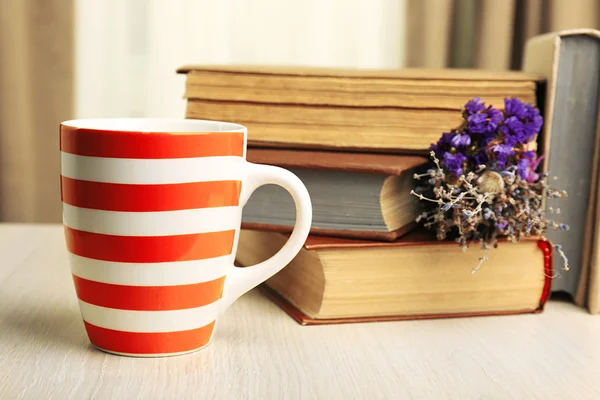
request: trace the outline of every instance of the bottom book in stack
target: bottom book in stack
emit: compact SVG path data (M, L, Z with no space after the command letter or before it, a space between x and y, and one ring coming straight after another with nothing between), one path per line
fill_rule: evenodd
M415 231L393 242L381 242L314 236L309 237L300 253L290 264L262 285L265 293L295 320L304 325L373 321L532 313L541 312L549 295L552 276L551 247L548 242L538 239L527 239L518 243L500 242L499 247L488 251L489 260L473 273L483 252L474 246L465 252L453 241L438 242L429 232ZM273 255L287 240L287 234L273 232L242 229L236 261L243 266L255 264Z

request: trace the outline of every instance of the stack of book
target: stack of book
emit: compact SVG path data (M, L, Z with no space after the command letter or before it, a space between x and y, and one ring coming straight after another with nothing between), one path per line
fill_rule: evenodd
M247 161L283 167L295 173L307 186L313 205L313 224L311 234L300 254L285 268L263 284L266 293L301 324L311 324L536 312L541 311L549 293L551 281L550 247L546 241L535 239L501 246L493 251L484 267L472 274L483 252L478 248L470 248L465 254L454 241L437 241L432 233L419 229L414 222L419 212L419 200L410 193L416 182L412 176L428 165L427 150L441 135L461 123L461 106L474 97L479 97L488 104L501 106L505 97L516 97L536 105L539 76L520 72L493 72L473 70L360 70L307 68L239 66L189 66L178 71L186 74L187 118L232 121L249 127ZM273 255L285 242L296 218L291 196L281 188L269 185L258 189L245 206L237 260L242 265L252 265Z

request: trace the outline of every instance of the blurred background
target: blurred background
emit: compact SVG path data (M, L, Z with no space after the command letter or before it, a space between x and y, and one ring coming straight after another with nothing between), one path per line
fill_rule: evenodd
M185 117L184 76L175 73L176 68L189 64L262 64L331 66L364 68L439 67L457 68L520 69L524 41L540 33L572 28L600 28L600 0L194 0L0 0L0 221L19 222L61 222L59 175L58 124L63 120L88 117Z

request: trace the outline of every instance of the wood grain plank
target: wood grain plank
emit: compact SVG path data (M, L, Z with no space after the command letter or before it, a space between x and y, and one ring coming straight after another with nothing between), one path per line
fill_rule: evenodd
M58 226L0 226L0 246L3 250L0 276L6 277L0 284L0 399L104 399L108 398L289 399L382 399L399 398L472 399L600 398L600 320L569 303L551 300L542 314L438 320L370 323L329 326L300 326L255 290L244 296L219 319L215 340L205 349L185 356L145 359L114 356L97 351L89 345L80 316L68 266L62 228ZM12 238L25 234L39 241L24 258Z
M50 234L55 234L56 229L56 225L35 225L36 229L32 231L32 226L25 224L16 224L0 223L0 286L6 277L13 273L30 255L35 250L39 247L42 241Z

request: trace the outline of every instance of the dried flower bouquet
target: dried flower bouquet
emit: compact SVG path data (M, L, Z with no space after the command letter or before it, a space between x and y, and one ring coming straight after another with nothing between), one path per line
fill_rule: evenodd
M486 252L473 271L477 270L488 259L487 250L498 246L498 237L505 237L515 243L525 237L538 236L545 239L546 229L569 230L569 226L547 218L543 205L543 197L558 198L566 196L566 192L553 189L548 186L546 173L537 173L542 157L536 157L535 142L544 121L538 108L514 98L505 99L503 111L486 105L477 97L466 103L462 111L463 121L460 126L442 135L438 142L430 147L433 165L425 174L414 174L420 185L411 193L423 200L424 211L416 220L428 228L435 229L440 241L452 236L464 250L472 243L479 243ZM568 261L560 246L555 244L554 248L564 260L564 269L568 269ZM548 208L547 214L558 214L561 210Z

